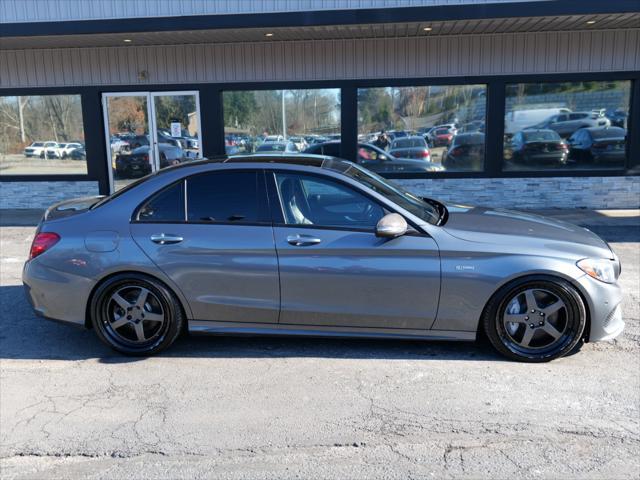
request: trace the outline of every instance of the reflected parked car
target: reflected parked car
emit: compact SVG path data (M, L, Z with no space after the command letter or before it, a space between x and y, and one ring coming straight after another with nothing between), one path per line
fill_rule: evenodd
M606 127L611 125L610 120L604 115L604 111L601 110L588 112L570 112L557 114L550 117L544 121L526 129L543 130L552 130L558 133L561 137L566 138L570 136L577 130L581 128L596 127Z
M390 148L388 153L397 158L409 158L425 160L430 160L430 152L425 139L419 136L411 136L409 137L398 138L392 141Z
M514 162L527 164L531 166L537 163L553 163L566 164L568 157L568 145L560 136L557 132L547 129L541 129L539 130L524 130L516 133L513 137L510 142L505 145L505 158L510 159Z
M449 147L451 144L458 130L451 127L438 127L429 131L426 135L426 139L429 143L429 147Z
M298 148L295 143L291 142L269 142L271 141L263 143L257 147L256 152L263 153L297 153L299 152Z
M580 129L573 134L569 140L569 158L578 162L594 162L623 163L626 156L625 145L627 133L625 129L618 127L600 127L596 128L588 128Z
M477 171L482 170L484 162L485 142L485 137L484 133L476 132L474 133L464 133L456 135L450 148L443 155L441 162L444 167L448 170L472 170Z
M614 126L626 129L627 125L628 112L624 109L619 108L617 109L611 109L606 111L605 114L610 121L612 126Z
M48 141L46 142L33 142L29 147L25 148L24 153L25 157L29 158L32 157L37 157L44 158L46 149L53 148L57 147L57 142Z
M362 166L376 173L411 172L433 172L445 170L442 166L423 159L397 158L376 146L364 143L358 143L357 163ZM328 143L313 145L304 151L303 153L324 155L335 157L340 157L340 142L326 142Z
M134 149L129 154L121 154L117 156L115 161L116 175L121 178L128 178L146 175L152 171L150 156L150 145L144 145ZM160 168L163 168L181 163L184 159L184 153L182 149L174 145L159 142L158 146L160 158Z

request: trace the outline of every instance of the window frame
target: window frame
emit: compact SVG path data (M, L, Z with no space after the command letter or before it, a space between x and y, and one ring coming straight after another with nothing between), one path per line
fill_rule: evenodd
M205 158L214 158L225 155L222 92L232 90L269 90L335 88L341 89L341 157L356 162L358 149L357 128L357 88L474 84L487 84L487 108L484 170L476 172L423 172L419 173L401 172L386 173L383 177L391 179L435 179L500 178L597 177L640 176L640 71L618 71L606 72L547 73L537 74L478 75L451 77L380 78L376 79L366 78L338 80L194 83L112 85L108 86L0 88L0 96L80 94L84 127L87 174L66 174L0 175L0 182L27 182L96 181L101 195L110 194L109 171L105 157L106 149L101 101L102 92L122 92L184 90L199 90L201 105L208 105L201 112L201 139ZM632 81L630 107L626 121L628 133L625 164L619 169L540 170L534 171L503 171L502 166L502 141L504 130L506 84L521 83L600 81L627 80Z
M246 226L272 226L270 204L265 178L264 169L248 168L240 168L228 169L214 169L185 176L166 185L160 189L149 195L141 202L136 207L130 221L131 224L166 224L189 225L223 225ZM264 205L258 204L258 215L263 217L266 221L256 222L228 221L217 221L213 222L201 221L190 221L188 218L188 180L192 178L205 175L225 173L237 173L240 172L252 172L256 174L257 190L258 197L263 197ZM182 183L183 195L183 220L179 221L143 221L139 220L140 210L156 197L167 190L173 188L177 183Z

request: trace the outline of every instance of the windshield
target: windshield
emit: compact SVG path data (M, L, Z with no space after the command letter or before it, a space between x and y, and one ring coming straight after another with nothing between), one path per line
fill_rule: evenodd
M556 141L561 139L559 135L555 131L551 130L539 130L533 131L524 132L524 137L525 141L530 142L552 141Z
M434 225L438 223L440 216L438 210L418 197L370 171L353 164L342 161L328 160L323 163L323 167L340 172L346 175L380 194L397 205L423 220Z

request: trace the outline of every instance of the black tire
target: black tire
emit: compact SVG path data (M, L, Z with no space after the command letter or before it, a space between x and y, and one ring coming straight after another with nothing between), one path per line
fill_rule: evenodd
M514 360L534 363L547 362L568 354L582 341L586 323L586 310L583 300L573 285L562 279L544 276L523 278L510 283L499 289L488 302L481 321L485 334L494 348L503 355ZM526 297L525 291L538 293L535 301L538 306L547 298L554 297L565 305L548 317L542 317L545 307L529 310L530 306L527 302L523 312L507 312L507 307L524 307L522 299ZM515 318L521 315L527 320L521 323L507 322L505 315ZM521 341L529 333L526 347L517 339L520 335L522 331ZM547 328L560 336L556 338L547 333ZM538 345L531 345L535 339ZM547 346L544 342L550 342Z
M92 298L90 309L92 325L99 339L108 346L122 354L134 356L147 356L156 354L169 347L176 340L183 328L185 319L179 300L171 290L161 282L147 275L132 273L126 273L111 277L99 286ZM137 306L135 291L139 292L137 300L141 298L142 292L147 291L141 305ZM130 307L125 308L113 298L116 293L120 301L125 300ZM142 341L138 335L139 329L142 329ZM118 322L123 325L114 327ZM145 338L148 332L150 338ZM162 316L162 320L156 319Z

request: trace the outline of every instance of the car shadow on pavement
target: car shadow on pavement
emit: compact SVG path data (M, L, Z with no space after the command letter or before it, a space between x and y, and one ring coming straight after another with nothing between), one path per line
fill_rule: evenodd
M504 360L482 342L431 342L412 340L357 339L296 337L200 336L183 335L161 356L171 358L282 358L289 357L365 359L374 359L500 361ZM46 320L35 315L27 301L22 286L1 286L0 289L0 347L0 360L8 359L65 360L73 361L96 358L105 363L124 363L141 361L145 358L123 356L103 345L92 331Z

